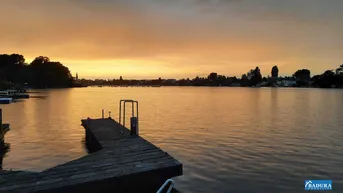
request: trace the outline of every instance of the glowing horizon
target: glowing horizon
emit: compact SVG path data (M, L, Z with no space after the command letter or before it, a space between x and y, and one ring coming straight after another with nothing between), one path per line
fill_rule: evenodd
M335 0L328 2L317 0L290 0L286 2L263 0L258 1L238 0L190 0L186 1L122 0L79 1L67 0L52 0L48 2L41 0L24 1L14 0L4 0L0 9L0 17L9 19L0 21L3 28L0 32L0 53L18 53L24 55L28 63L38 56L47 56L54 61L59 61L70 69L74 76L77 71L81 78L117 78L121 76L129 78L192 78L196 76L205 76L212 72L229 76L240 76L250 69L260 66L263 76L269 76L272 66L279 65L280 75L291 75L298 69L306 68L311 70L312 74L319 74L328 69L334 69L343 63L343 24L340 20L343 16L340 9L343 5L343 1ZM20 7L26 7L19 12L15 11Z

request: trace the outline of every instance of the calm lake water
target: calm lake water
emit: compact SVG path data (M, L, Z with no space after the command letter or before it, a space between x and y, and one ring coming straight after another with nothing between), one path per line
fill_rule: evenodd
M6 136L6 142L10 144L10 150L3 159L3 169L39 171L77 158L87 154L84 144L84 130L80 125L81 118L94 117L101 117L101 109L111 110L113 118L118 119L119 99L134 99L140 102L140 131L142 136L169 153L184 164L184 175L175 179L177 189L182 192L238 192L242 193L269 192L275 193L286 192L304 192L304 179L332 179L334 192L343 192L343 90L280 88L219 88L201 87L121 88L99 88L81 88L54 90L41 90L33 95L48 96L44 99L33 98L8 105L1 105L5 122L11 123L11 130Z

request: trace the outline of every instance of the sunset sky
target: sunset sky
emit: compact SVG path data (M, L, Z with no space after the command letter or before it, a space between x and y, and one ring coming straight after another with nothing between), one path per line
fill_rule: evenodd
M281 75L290 75L299 68L307 68L312 70L312 74L322 73L325 69L334 69L343 63L343 0L0 0L0 53L19 53L25 56L27 62L40 55L48 56L52 61L59 61L68 67L74 75L77 71L82 78L117 78L121 75L125 78L176 78L205 76L211 72L233 76L238 76L259 65L264 76L269 75L273 65L278 65Z

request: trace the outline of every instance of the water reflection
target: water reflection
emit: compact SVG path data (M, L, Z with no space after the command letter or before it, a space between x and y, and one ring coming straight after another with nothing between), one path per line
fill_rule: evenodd
M335 188L343 188L343 171L339 170L343 156L341 152L343 121L341 117L343 110L342 102L343 90L300 89L290 88L211 88L201 87L121 88L87 88L56 90L48 90L38 94L48 96L44 99L31 99L9 105L3 107L5 121L11 123L12 130L6 134L6 141L11 143L11 149L3 160L3 169L11 168L38 171L78 158L92 152L85 140L85 131L80 125L80 120L87 117L96 118L101 117L101 109L105 109L105 112L112 111L112 117L118 118L119 100L124 98L135 99L140 102L140 133L144 137L184 163L184 176L175 179L176 187L183 192L301 192L303 180L310 178L334 180Z

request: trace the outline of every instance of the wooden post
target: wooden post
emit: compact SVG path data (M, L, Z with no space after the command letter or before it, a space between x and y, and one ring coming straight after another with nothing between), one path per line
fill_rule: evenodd
M104 119L104 109L102 109L102 119Z
M2 122L2 109L0 109L0 149L3 149L4 143L4 134Z
M4 133L2 123L2 110L0 107L0 172L3 168L2 167L3 157L5 153L4 140Z
M131 135L138 136L139 134L138 130L137 117L131 117L130 122L131 124L130 125Z
M1 133L0 139L2 139L3 134L2 121L2 109L0 109L0 135Z

